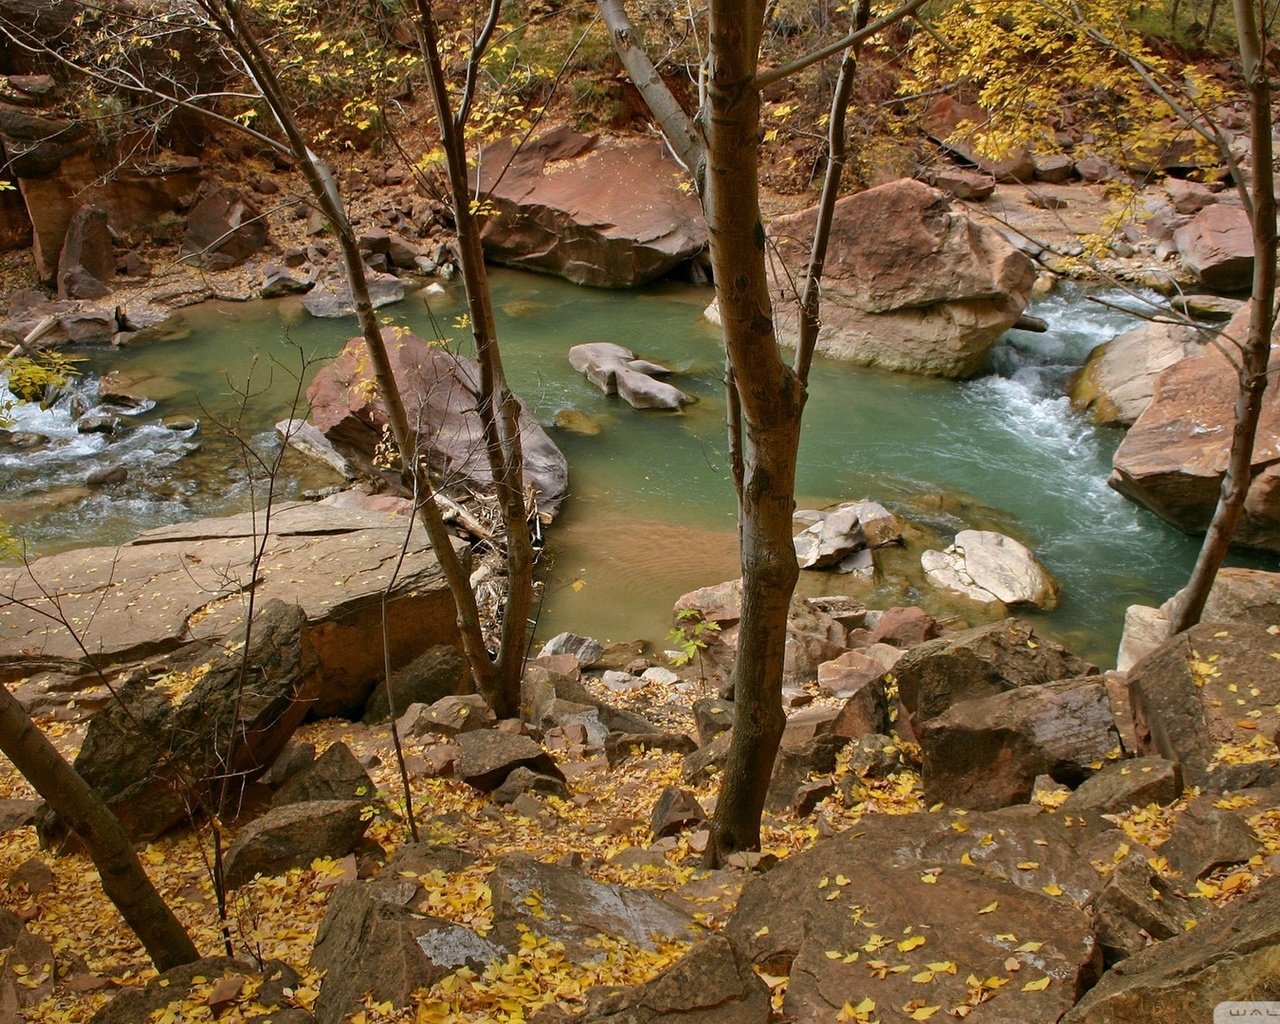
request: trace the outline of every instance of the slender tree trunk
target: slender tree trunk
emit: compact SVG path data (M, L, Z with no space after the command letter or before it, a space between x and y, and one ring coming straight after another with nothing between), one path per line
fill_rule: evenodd
M462 273L481 378L482 398L479 411L483 427L486 451L505 527L507 590L497 662L482 694L499 719L519 714L520 686L532 604L533 552L524 492L522 444L520 434L520 404L508 386L501 359L479 225L471 206L466 164L464 128L467 115L465 102L455 115L450 103L439 52L437 28L430 0L419 0L419 11L430 86L446 160ZM490 24L496 23L500 2L495 0L491 8ZM473 65L481 54L474 52Z
M406 472L414 478L420 499L418 513L455 602L463 647L478 691L482 694L496 693L495 668L485 644L480 614L466 569L453 548L451 536L431 495L435 492L424 461L419 457L417 436L411 428L370 294L357 237L347 218L336 186L326 164L309 148L292 112L292 107L254 33L245 22L236 0L223 0L219 5L207 4L204 10L242 60L284 133L289 148L304 175L318 208L333 228L343 254L344 265L362 335L370 354L379 393Z
M805 392L794 372L782 361L774 330L765 261L765 236L759 210L758 183L759 93L754 80L763 25L764 4L754 0L712 0L709 23L712 59L706 124L707 174L704 200L726 349L741 413L743 470L739 525L743 591L738 650L732 677L736 710L735 729L712 824L706 859L714 865L734 851L759 847L762 810L785 721L781 695L788 609L799 571L792 540L795 468Z
M122 915L160 972L198 959L200 955L190 937L148 878L121 824L89 786L39 730L6 687L0 686L0 749L84 845L100 875L103 890Z
M1263 406L1275 313L1277 241L1270 88L1263 60L1264 37L1251 0L1235 0L1234 8L1244 75L1250 99L1250 131L1253 148L1253 183L1251 191L1241 183L1253 233L1254 267L1247 337L1239 345L1238 386L1233 433L1219 499L1187 586L1179 594L1172 621L1172 632L1178 633L1198 623L1216 575L1224 560L1244 508L1252 478L1252 454Z

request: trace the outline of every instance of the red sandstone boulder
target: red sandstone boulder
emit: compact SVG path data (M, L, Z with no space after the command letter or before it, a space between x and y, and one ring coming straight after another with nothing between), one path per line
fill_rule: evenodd
M990 345L1016 321L1027 304L1035 277L1033 262L994 230L973 223L952 209L945 195L920 182L902 179L838 201L823 281L823 316L817 346L820 353L860 364L944 377L968 377L982 371ZM773 246L772 287L780 336L793 343L797 329L795 283L803 280L817 208L774 219L767 230Z
M1234 404L1237 388L1236 373L1226 358L1216 347L1208 346L1166 370L1156 380L1153 397L1115 453L1109 485L1187 533L1205 530L1215 508L1228 457L1234 419ZM1280 551L1280 390L1273 386L1265 392L1263 413L1253 452L1254 477L1235 540L1244 545ZM1243 338L1247 321L1247 307L1226 328L1227 336ZM1273 350L1272 367L1278 365Z
M429 447L431 466L452 483L466 483L482 489L492 485L477 405L480 375L475 362L430 345L421 337L387 328L383 333L395 378L403 397L409 422L418 426L420 439ZM332 363L321 369L308 390L311 420L346 458L373 475L381 472L373 463L374 450L382 442L387 416L376 391L373 370L363 339L354 337ZM522 411L520 425L526 482L539 493L539 511L553 515L566 494L568 470L564 455L526 409Z
M1254 257L1252 233L1247 215L1242 207L1225 204L1214 204L1202 209L1189 223L1175 231L1175 242L1184 264L1205 287L1220 291L1243 291L1251 285Z
M483 226L485 254L494 261L555 274L576 283L605 287L636 287L664 276L705 249L707 236L700 207L684 169L667 154L658 139L585 136L561 126L525 144L517 154L507 139L486 148L480 158L480 187L494 210Z

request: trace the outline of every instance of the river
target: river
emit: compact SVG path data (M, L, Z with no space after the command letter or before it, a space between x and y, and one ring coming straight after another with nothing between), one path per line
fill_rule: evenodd
M1066 379L1092 348L1134 321L1067 288L1032 307L1051 327L1044 336L1011 331L993 353L993 375L960 384L859 369L821 359L814 365L797 482L801 508L870 496L918 524L927 534L905 551L885 553L889 567L917 559L920 545L967 527L1001 529L1028 544L1063 585L1057 610L1032 616L1074 649L1104 665L1112 663L1126 604L1160 602L1185 581L1198 544L1107 488L1105 481L1120 432L1093 427L1075 414L1062 394ZM701 316L709 291L673 284L627 294L579 288L549 277L499 270L492 275L499 330L510 379L570 459L571 494L550 535L540 636L569 628L605 639L660 641L670 624L670 608L681 592L736 576L732 490L725 460L722 360L716 331ZM18 407L13 431L43 434L48 441L28 449L0 440L0 514L33 555L76 546L119 542L152 525L236 511L248 503L254 464L228 427L270 460L279 446L271 425L288 414L299 385L354 332L354 321L312 320L294 299L269 303L209 303L181 311L146 343L119 350L84 348L82 401L96 402L97 375L113 367L131 377L155 405L120 419L127 426L113 438L78 434L64 403L52 409ZM567 348L584 341L614 341L675 369L675 383L698 400L681 413L639 412L600 393L567 365ZM461 290L454 285L441 297L416 296L382 311L387 320L460 345ZM916 585L899 583L856 592L873 604L917 602L947 609ZM287 497L331 480L290 456L276 493ZM91 468L124 464L129 480L102 490L83 487ZM561 409L576 409L599 427L591 436L549 426ZM804 593L848 592L848 579L804 572ZM197 416L198 429L168 429L163 417Z

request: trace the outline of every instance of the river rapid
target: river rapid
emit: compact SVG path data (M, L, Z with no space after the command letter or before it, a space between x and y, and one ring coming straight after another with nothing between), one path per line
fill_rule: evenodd
M1073 412L1064 394L1067 379L1093 347L1132 325L1133 319L1068 287L1032 306L1050 325L1046 335L1010 332L992 353L992 374L963 384L870 371L821 360L814 365L797 484L801 508L869 496L922 527L908 549L882 553L890 574L918 558L920 548L967 527L1000 529L1028 544L1063 585L1057 610L1031 616L1070 647L1105 666L1113 662L1125 605L1160 602L1184 582L1198 545L1108 488L1105 481L1121 432L1094 427ZM725 459L722 357L716 330L701 317L710 291L671 284L632 294L598 291L531 274L496 270L492 282L509 378L570 459L571 495L549 536L539 635L570 629L612 640L645 639L660 645L680 593L737 576L733 496ZM240 510L263 495L258 457L271 461L280 449L272 424L288 415L314 370L355 332L354 321L312 320L294 300L240 304L211 303L181 311L146 340L123 350L87 347L75 391L52 407L18 406L8 438L0 437L0 514L31 554L124 540L151 526ZM638 412L598 391L568 366L567 349L585 341L614 341L676 370L675 383L698 400L680 413ZM382 312L387 320L463 346L461 289L453 286L442 296L417 295ZM114 368L149 400L139 409L102 409L121 423L115 435L77 433L72 408L99 405L98 376ZM861 591L847 578L803 572L802 593L853 592L873 604L922 603L943 615L955 609L915 583L891 580ZM285 498L334 481L324 472L290 453L274 491ZM128 470L125 482L97 489L84 483L91 471L115 466ZM595 433L557 428L553 421L561 410L576 410ZM198 427L173 421L194 416Z

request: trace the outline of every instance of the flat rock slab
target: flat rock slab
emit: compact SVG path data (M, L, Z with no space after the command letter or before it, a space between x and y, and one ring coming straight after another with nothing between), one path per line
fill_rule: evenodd
M705 931L685 914L645 891L620 885L597 882L573 870L541 863L521 853L502 856L489 880L493 895L494 926L491 938L516 949L519 944L519 926L564 943L568 957L580 962L608 955L599 941L602 936L653 951L659 943L695 941Z
M79 661L84 655L69 631L46 616L54 594L65 616L99 664L108 666L172 651L194 641L229 638L241 630L253 558L262 527L261 516L241 515L158 528L118 547L89 548L47 556L25 568L0 570L0 593L32 605L29 611L8 600L0 606L0 661ZM305 635L316 649L329 690L364 688L383 671L382 645L369 639L381 633L381 596L390 583L410 523L400 516L298 502L275 506L255 588L259 606L274 598L303 607L308 621ZM391 595L389 622L393 665L432 645L457 643L454 606L424 533L415 527Z
M791 975L782 1010L788 1020L835 1021L846 1003L856 1008L868 999L875 1007L874 1019L899 1021L926 1006L939 1008L938 1020L967 1013L985 1024L1058 1020L1098 974L1102 962L1087 913L1067 899L1022 887L976 867L923 860L917 850L929 834L948 823L930 814L904 819L873 819L786 861L746 887L725 933L730 942L766 973Z

